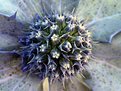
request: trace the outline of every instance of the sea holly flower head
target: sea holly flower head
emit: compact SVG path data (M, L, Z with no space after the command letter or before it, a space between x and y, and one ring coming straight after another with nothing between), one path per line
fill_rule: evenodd
M46 16L46 18L39 16L41 18L35 20L32 25L30 25L31 32L23 37L20 37L20 43L23 47L22 58L22 70L24 70L24 72L31 72L31 74L35 74L38 72L37 76L38 75L41 79L43 79L47 77L52 81L57 79L55 78L58 74L58 79L61 80L66 78L71 79L71 76L73 76L82 71L85 68L83 67L85 63L86 65L87 59L85 62L86 57L88 57L91 55L91 51L92 47L89 47L93 44L92 43L91 37L89 31L85 28L81 21L77 20L77 18L76 18L71 15L67 16L66 14L51 14L53 15ZM32 34L36 31L35 35ZM24 47L24 46L28 46L26 47ZM40 66L41 68L41 69L39 68ZM32 36L34 37L29 37ZM77 64L79 65L74 65ZM83 66L79 66L82 65L83 65ZM39 20L39 24L38 22ZM26 41L25 39L26 37ZM31 46L32 44L32 48Z

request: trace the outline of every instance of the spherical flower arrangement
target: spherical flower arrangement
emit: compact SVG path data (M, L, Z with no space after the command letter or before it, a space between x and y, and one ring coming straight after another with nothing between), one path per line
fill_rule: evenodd
M22 50L20 54L21 54L22 61L21 68L23 72L29 72L33 75L34 75L38 76L41 80L47 77L48 77L50 82L54 81L55 79L62 80L69 79L73 76L84 70L84 65L86 65L90 57L91 53L92 46L91 33L86 29L84 25L84 21L78 21L73 15L61 14L56 14L56 13L51 15L42 17L38 15L37 14L29 28L31 31L32 32L27 32L22 36L19 38L19 42L21 46L21 50Z

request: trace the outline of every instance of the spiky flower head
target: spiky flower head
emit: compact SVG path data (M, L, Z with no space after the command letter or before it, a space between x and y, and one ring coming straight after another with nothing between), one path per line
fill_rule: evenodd
M32 25L30 25L30 28L31 32L24 34L26 35L20 38L20 43L21 43L23 47L22 56L22 70L25 72L29 72L40 77L40 79L45 79L43 78L48 77L50 81L52 81L56 79L61 79L69 78L77 74L83 70L85 65L89 59L91 52L92 47L91 43L91 39L90 32L84 27L83 22L84 21L79 21L72 15L57 14L53 14L48 16L35 18Z

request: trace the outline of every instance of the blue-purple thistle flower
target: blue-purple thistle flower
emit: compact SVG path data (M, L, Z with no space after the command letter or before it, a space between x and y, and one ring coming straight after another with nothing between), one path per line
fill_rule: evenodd
M31 32L28 32L19 38L19 41L22 47L21 46L22 52L21 50L22 64L22 71L31 73L33 75L39 76L39 77L41 80L47 77L48 77L51 82L56 79L61 80L70 78L70 77L75 75L84 70L84 66L90 58L92 46L92 42L90 32L84 27L84 23L83 21L79 21L72 15L63 14L53 13L54 14L44 16L42 17L38 15L37 14L29 28Z

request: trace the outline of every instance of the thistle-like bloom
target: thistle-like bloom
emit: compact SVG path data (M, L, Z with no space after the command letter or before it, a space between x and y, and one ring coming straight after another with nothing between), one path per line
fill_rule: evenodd
M74 16L70 15L56 13L51 15L40 17L42 16L36 16L32 24L30 27L31 32L28 32L21 37L19 39L20 44L22 44L22 51L21 55L22 59L22 71L26 72L30 72L32 74L36 75L41 79L48 77L50 81L58 79L62 80L66 78L68 79L69 77L71 80L71 76L74 76L80 72L82 72L84 69L83 65L87 64L87 62L89 59L91 52L92 46L91 42L91 37L90 32L86 29L85 29L82 21L78 21L77 19L74 19Z

